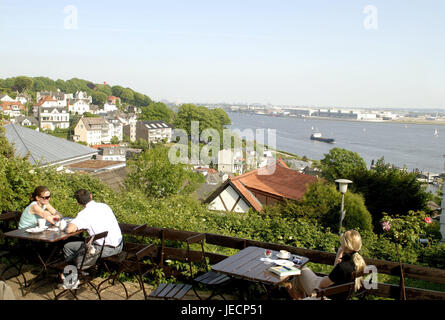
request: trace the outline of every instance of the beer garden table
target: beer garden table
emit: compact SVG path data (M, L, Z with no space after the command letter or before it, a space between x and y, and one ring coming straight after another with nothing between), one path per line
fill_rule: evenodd
M275 263L267 263L264 261L265 257L265 248L250 246L241 250L237 253L212 266L213 271L225 274L229 276L249 281L260 283L266 292L268 299L270 296L270 290L288 281L292 276L281 277L274 273L268 270ZM310 260L306 257L299 257L302 263L297 265L297 267L301 268ZM278 251L271 250L272 252L271 259L277 259ZM291 259L296 256L291 254L291 255L289 259ZM265 286L268 285L271 289L269 289Z
M31 280L30 284L26 285L26 279L24 285L30 290L33 284L35 284L42 275L48 272L47 265L51 263L54 256L60 248L63 241L69 238L80 234L84 232L84 230L78 230L69 234L64 231L60 231L57 227L52 227L40 232L33 233L26 231L31 228L23 229L18 229L14 230L4 233L4 236L21 240L30 241L36 241L50 244L54 245L49 255L46 259L43 259L40 252L34 248L33 249L37 256L42 266L37 276Z

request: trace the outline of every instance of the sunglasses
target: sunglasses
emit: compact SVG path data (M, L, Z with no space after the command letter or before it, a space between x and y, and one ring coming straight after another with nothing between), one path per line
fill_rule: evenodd
M49 200L51 196L46 196L42 197L39 197L45 200Z

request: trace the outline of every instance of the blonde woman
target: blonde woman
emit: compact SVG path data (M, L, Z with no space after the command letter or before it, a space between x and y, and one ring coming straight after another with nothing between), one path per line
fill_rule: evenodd
M331 286L340 285L351 281L353 272L356 274L362 274L366 265L363 259L358 252L361 250L362 242L360 234L354 230L349 230L343 234L340 240L341 245L337 253L334 265L334 268L328 276L322 277L318 276L307 267L303 267L300 275L294 278L292 282L286 283L285 286L290 296L294 299L302 299L306 297L310 297L316 288L322 289ZM355 278L355 291L359 290L361 286L362 278L363 277ZM345 298L341 296L331 298Z
M25 209L21 216L19 223L19 229L34 227L38 225L38 219L43 218L49 222L49 223L54 225L54 217L61 218L61 215L50 205L49 201L51 196L48 188L44 186L38 186L31 195L31 202Z

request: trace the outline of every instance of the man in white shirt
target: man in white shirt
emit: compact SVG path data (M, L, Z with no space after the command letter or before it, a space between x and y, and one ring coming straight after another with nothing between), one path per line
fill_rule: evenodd
M108 235L105 239L105 243L101 257L106 257L121 253L123 245L121 230L114 214L111 208L107 205L103 203L98 203L92 200L92 196L86 189L82 189L75 192L75 197L79 205L85 208L78 213L77 217L70 222L66 229L66 233L74 232L80 229L87 229L89 236L108 231ZM85 246L83 241L75 241L66 243L63 250L66 262L75 259L79 267L80 262L85 251ZM99 239L94 244L96 254L99 254L104 239ZM91 263L89 258L87 265ZM96 256L93 262L98 257Z

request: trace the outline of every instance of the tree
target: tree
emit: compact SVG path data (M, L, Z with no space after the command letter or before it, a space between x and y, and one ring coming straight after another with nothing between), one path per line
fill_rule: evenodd
M352 180L355 175L361 173L366 172L367 169L365 161L360 157L358 153L336 147L330 150L328 154L325 154L325 158L321 160L323 176L329 181L333 181L337 179L350 179Z
M216 117L219 121L222 126L226 126L231 124L231 120L227 114L223 109L220 108L216 108L212 110L212 112Z
M117 136L113 136L111 139L110 143L113 144L119 144L120 141L118 137Z
M168 158L168 148L157 146L152 149L142 152L135 160L129 160L129 166L130 172L126 181L126 184L129 189L138 189L143 192L149 197L162 198L175 194L178 194L186 181L186 168L181 164L172 164Z
M93 104L100 106L103 106L107 101L108 97L104 92L98 91L94 91L92 94L92 98Z
M377 233L381 229L378 223L383 216L383 212L393 215L399 215L403 216L408 214L410 210L417 211L424 210L429 199L429 195L424 189L418 180L415 173L410 173L405 170L401 170L385 163L383 157L376 162L375 167L368 171L361 171L356 173L353 177L354 182L351 186L351 190L363 194L367 206L373 217L374 226Z
M112 92L113 96L121 97L121 96L123 92L124 88L120 86L114 86L110 89L112 89Z
M332 230L338 231L340 218L341 193L336 190L336 185L322 181L310 185L302 199L299 201L288 201L286 205L280 210L284 216L296 219L301 218L308 219L316 222L325 227L329 227ZM372 231L372 217L370 213L366 208L364 200L362 196L348 191L345 195L345 205L346 214L342 226L348 229L358 228L362 230Z
M120 97L122 100L122 101L130 104L133 103L134 99L134 91L128 88L124 88L122 92L120 96Z
M183 129L191 136L191 127L192 121L199 121L199 134L201 134L203 130L207 129L212 128L216 130L220 133L220 137L222 137L223 126L221 124L219 120L214 113L211 112L208 108L191 104L184 104L179 107L178 112L175 119L175 127Z
M33 86L33 81L31 78L23 76L18 76L20 77L16 77L14 81L14 85L19 92L23 92L24 90L31 89Z
M152 102L149 106L141 108L141 113L139 117L140 120L162 120L168 123L172 122L174 116L174 112L165 105L164 103L160 102Z

